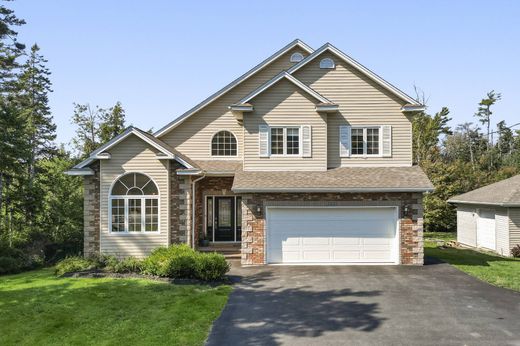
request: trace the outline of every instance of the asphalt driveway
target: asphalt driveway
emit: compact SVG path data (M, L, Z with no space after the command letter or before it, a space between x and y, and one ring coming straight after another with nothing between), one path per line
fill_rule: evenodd
M208 345L276 345L280 344L317 345L341 344L352 345L520 345L520 293L492 286L471 277L446 264L432 264L421 267L397 266L270 266L241 268L235 265L230 273L239 280L222 314L214 324L208 340Z

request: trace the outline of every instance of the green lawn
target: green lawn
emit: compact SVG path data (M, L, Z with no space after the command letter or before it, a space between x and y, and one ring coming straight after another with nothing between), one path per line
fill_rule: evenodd
M456 232L424 232L424 237L425 241L441 240L445 241L449 241L456 240Z
M212 322L218 317L227 301L231 288L226 285L214 287L203 285L179 285L140 279L119 279L55 278L51 269L46 269L15 275L0 277L0 345L7 345L147 345L158 344L201 345L205 340Z
M454 266L470 275L494 285L520 291L520 259L507 258L468 249L454 248L439 248L435 242L429 241L431 239L442 239L437 237L427 237L425 232L425 255L437 258ZM453 240L448 238L444 240Z

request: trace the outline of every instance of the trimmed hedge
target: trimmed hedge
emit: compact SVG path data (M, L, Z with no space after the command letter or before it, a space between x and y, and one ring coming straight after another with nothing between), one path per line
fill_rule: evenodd
M142 260L136 258L130 257L120 260L114 256L103 256L95 258L69 257L63 260L56 265L56 275L62 275L68 272L80 271L98 269L104 269L105 271L119 273L137 273L171 278L186 279L196 279L206 281L213 281L222 280L229 269L229 265L223 255L215 253L201 253L194 250L184 244L174 245L167 248L162 247L154 250L149 256Z

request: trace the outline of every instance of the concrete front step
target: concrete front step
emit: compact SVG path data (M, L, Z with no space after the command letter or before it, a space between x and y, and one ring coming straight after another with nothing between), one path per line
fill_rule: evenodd
M240 259L241 257L240 248L241 250L241 243L230 243L228 244L210 244L209 246L203 247L199 246L197 250L203 252L215 252L224 255L226 259Z

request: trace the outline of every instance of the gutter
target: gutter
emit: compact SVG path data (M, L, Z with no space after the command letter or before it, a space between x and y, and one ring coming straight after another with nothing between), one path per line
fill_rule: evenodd
M196 194L195 196L196 188L196 183L201 180L205 178L206 176L204 171L202 171L202 176L199 177L193 181L192 182L192 215L191 236L191 246L194 250L195 248L195 214ZM189 244L189 237L187 237L188 246Z
M451 200L446 201L451 204L460 204L479 205L497 206L502 207L520 207L520 203L504 203L484 202L467 201L459 200L455 200L449 199Z

